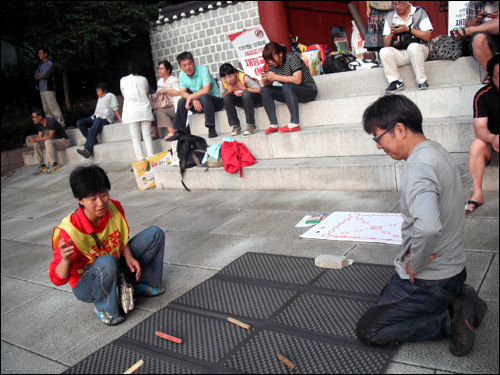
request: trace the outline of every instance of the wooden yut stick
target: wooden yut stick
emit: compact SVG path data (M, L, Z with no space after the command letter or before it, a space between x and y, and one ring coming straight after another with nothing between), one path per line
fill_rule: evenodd
M250 330L253 328L249 325L233 318L230 317L226 319L228 320L228 321L245 329Z
M156 335L164 339L174 342L178 344L182 344L183 342L183 340L179 338L173 336L160 332L159 333L157 330Z
M277 356L279 360L280 360L290 368L293 369L296 367L295 364L281 354L278 354Z
M142 358L141 360L134 364L134 365L124 372L124 374L131 374L137 370L140 367L144 364L144 360Z

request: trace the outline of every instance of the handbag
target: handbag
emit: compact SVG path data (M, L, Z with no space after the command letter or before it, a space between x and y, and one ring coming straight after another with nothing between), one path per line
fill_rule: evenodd
M428 60L455 60L463 55L463 46L461 42L454 40L451 36L441 35L443 36L438 36L432 39L429 45L430 52L429 53Z
M161 93L156 93L149 95L149 96L151 103L153 109L168 108L172 106L172 104L167 94Z
M128 282L123 272L121 270L118 280L118 289L120 297L121 306L125 314L134 309L134 289L132 285ZM103 245L95 233L91 233L91 235L94 239L98 246L103 249L109 254L109 253Z

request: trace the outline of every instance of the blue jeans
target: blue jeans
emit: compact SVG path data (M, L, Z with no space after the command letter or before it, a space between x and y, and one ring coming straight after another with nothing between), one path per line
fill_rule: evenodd
M97 136L101 133L104 126L110 124L106 119L96 118L94 119L89 117L87 118L81 119L77 121L77 126L80 130L83 135L87 140L84 147L92 155L94 146L97 142Z
M417 280L413 284L408 280L401 279L397 274L389 281L375 305L369 308L357 323L356 332L359 339L370 345L380 345L422 341L451 337L451 317L449 309L453 301L457 296L467 276L465 268L462 272L453 277L442 280Z
M132 238L128 244L135 259L139 261L142 273L140 279L137 281L127 265L123 256L119 259L111 255L104 255L97 258L95 262L88 266L73 291L78 300L86 302L93 302L98 311L106 311L113 317L119 317L120 303L118 297L116 288L120 271L123 271L130 283L135 284L141 283L156 287L162 286L163 263L165 242L165 236L163 231L159 227L153 226L144 230Z
M196 111L193 106L190 110L194 113L205 113L205 127L215 127L215 112L224 109L224 102L223 98L216 97L208 94L205 94L198 99L202 105L204 109L200 112ZM181 98L178 103L176 114L174 121L174 128L175 130L185 134L190 134L187 129L187 124L188 110L185 108L187 101L185 98Z
M264 86L261 92L262 101L271 125L278 125L274 100L286 103L291 115L291 123L298 124L300 123L299 118L299 103L306 103L316 99L318 92L313 88L303 85L298 85L290 83L285 83L282 87L276 86Z

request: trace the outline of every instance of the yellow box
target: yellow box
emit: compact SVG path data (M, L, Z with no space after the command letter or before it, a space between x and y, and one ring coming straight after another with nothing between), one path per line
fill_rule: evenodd
M144 190L157 186L154 178L154 168L167 164L171 164L172 160L172 154L168 151L163 151L145 160L136 161L132 163L132 166L138 187L140 190Z

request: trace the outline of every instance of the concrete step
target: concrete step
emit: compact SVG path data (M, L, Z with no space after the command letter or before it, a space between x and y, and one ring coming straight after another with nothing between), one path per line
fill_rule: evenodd
M316 158L259 160L255 165L243 169L243 179L236 174L229 174L222 168L192 168L187 170L184 176L184 181L190 190L315 190L394 191L398 190L400 177L404 167L404 162L396 161L385 155L360 156ZM171 166L163 166L155 169L155 177L157 189L182 189L179 168ZM485 191L498 191L498 181L499 171L498 167L487 167L483 185ZM461 166L467 167L468 154L464 153L452 154Z
M58 164L84 164L90 162L110 161L114 160L119 161L128 161L131 163L136 160L131 140L127 141L121 141L99 144L94 147L94 154L89 160L77 153L78 146L72 146L62 151L58 151L56 158ZM161 139L153 141L154 152L157 153L171 149L171 145ZM34 165L34 151L24 152L23 157L25 165ZM142 142L143 151L145 149L144 141Z
M405 90L399 93L414 101L420 109L424 118L441 118L457 116L470 116L472 112L472 103L475 93L483 86L479 84L464 84L452 86L433 88L421 91L415 90ZM316 100L309 103L299 104L300 112L300 123L302 128L330 125L361 123L364 110L381 96L378 94L365 94L356 96ZM208 130L205 126L205 118L203 114L194 114L190 123L192 133L197 135L204 136L208 135ZM225 111L216 112L216 128L218 133L227 133L231 131ZM284 127L290 120L290 115L287 106L281 103L277 103L276 108L279 125ZM263 107L256 108L256 119L257 127L261 130L268 129L269 121ZM238 109L239 118L244 128L245 118L244 113Z
M386 79L384 73L383 68L375 68L370 70L360 71L352 71L325 75L315 76L314 79L318 87L319 93L318 99L338 98L342 97L359 95L359 93L370 94L383 94L389 84ZM426 61L425 68L429 85L433 88L443 87L452 85L477 84L481 83L486 73L476 61L471 57L463 57L453 61ZM417 89L417 85L411 65L398 68L407 90Z
M353 156L384 155L383 151L376 148L370 136L364 132L362 124L352 124L336 125L313 127L308 127L301 131L287 134L279 133L268 135L260 131L251 136L236 136L235 139L246 144L249 149L258 160L269 159ZM462 116L464 117L455 117L431 119L424 120L424 132L428 138L438 141L450 152L468 152L470 144L475 137L472 117ZM109 160L128 160L133 161L135 156L131 140L126 140L99 144L95 146L93 158L94 161ZM87 160L76 153L77 147L71 147L60 153L59 160L66 163L81 163ZM156 152L170 149L172 144L157 139L154 143ZM220 142L230 134L221 134L218 138L206 139L209 146ZM32 164L34 152L24 154L26 165ZM119 126L109 125L104 128L110 128L121 129Z

